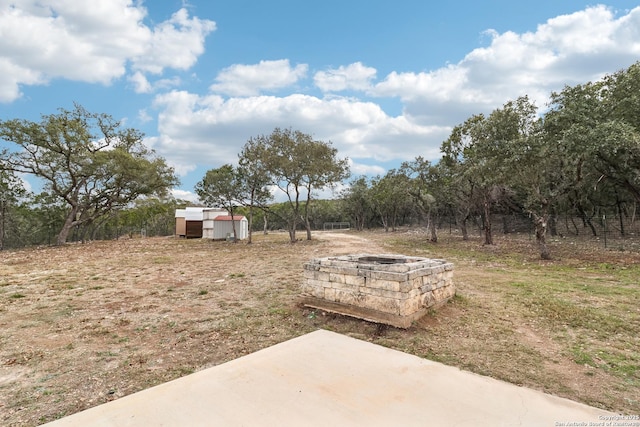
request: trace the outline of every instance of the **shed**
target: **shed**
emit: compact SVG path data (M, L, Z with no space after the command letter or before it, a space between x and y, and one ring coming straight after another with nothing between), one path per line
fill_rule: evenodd
M216 217L228 215L227 211L223 209L213 208L207 208L203 210L202 238L215 239L214 230L215 223L214 221Z
M213 219L214 225L213 233L214 239L224 239L233 237L233 225L232 220L235 224L236 238L240 240L248 238L248 221L245 216L235 215L232 217L229 215L219 215Z
M203 237L203 221L204 217L203 212L206 208L202 207L187 207L184 209L176 209L175 217L176 221L176 236L190 238L199 238Z

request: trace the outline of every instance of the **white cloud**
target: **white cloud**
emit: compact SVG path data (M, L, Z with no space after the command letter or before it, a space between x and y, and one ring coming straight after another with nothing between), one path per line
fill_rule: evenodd
M154 25L146 24L147 13L140 0L117 0L94 2L71 0L0 0L0 102L10 102L20 97L20 85L41 85L58 78L106 84L127 75L130 86L137 93L157 93L152 107L139 111L139 120L146 122L157 112L158 135L145 140L183 176L203 168L210 168L237 161L237 155L248 138L269 133L276 127L291 127L333 144L341 157L350 157L353 175L384 175L385 169L375 163L410 160L419 155L433 161L440 157L439 147L454 125L476 113L487 112L520 95L527 94L541 107L551 91L570 85L596 80L606 73L625 68L640 58L640 6L619 15L605 6L590 7L578 12L553 18L526 33L486 31L486 45L471 51L460 61L426 72L395 71L377 80L376 69L357 62L316 72L313 77L314 86L328 94L323 98L304 94L296 86L307 77L309 66L305 64L292 65L288 59L260 61L256 64L229 66L218 73L208 95L175 90L159 93L182 83L177 77L167 78L160 74L168 68L182 70L192 67L204 50L204 38L215 29L215 22L190 17L183 7L168 20ZM403 112L395 117L384 111L385 98L398 98ZM341 90L362 92L363 99L340 97ZM263 96L285 91L285 96Z
M627 67L640 56L640 6L617 18L609 8L597 5L576 13L551 19L532 32L522 34L488 31L488 46L472 50L460 61L429 72L392 72L376 83L376 70L358 62L315 73L314 80L317 87L333 94L324 98L298 93L281 96L258 96L262 91L278 89L293 85L306 74L307 66L292 67L287 60L261 62L255 65L235 65L222 71L211 89L219 93L206 96L177 91L157 96L154 105L160 111L158 121L160 135L153 148L172 161L177 170L184 173L204 167L209 168L237 160L237 155L248 138L269 133L276 127L291 127L333 144L341 157L350 157L353 175L372 175L385 173L382 167L370 165L414 159L417 155L433 161L440 157L439 144L448 137L452 127L474 114L489 111L518 96L528 94L541 107L552 90L561 90L565 84L575 84L597 79L606 73ZM402 114L392 117L374 102L337 96L337 91L359 90L366 95L382 98L399 97L403 107Z
M140 3L129 0L116 0L93 2L70 0L23 0L8 2L0 2L0 70L3 76L0 83L0 101L10 102L21 96L19 86L45 84L57 78L93 83L108 84L125 75L127 63L131 62L135 71L161 73L165 68L186 69L193 65L204 49L204 37L215 28L215 22L188 17L186 9L179 10L170 19L152 28L143 23L148 11ZM138 91L147 90L141 74L133 74L132 79Z
M19 86L21 84L42 84L46 82L41 73L19 65L8 59L0 57L0 81L0 102L9 102L13 101L21 96L21 92ZM0 33L3 31L0 28Z
M161 23L154 28L148 43L144 45L144 51L133 59L135 69L157 74L161 73L164 68L169 68L185 70L194 65L198 58L204 51L204 38L212 31L216 29L215 22L207 20L202 20L196 17L189 18L187 10L182 8L167 21Z
M349 159L349 164L351 175L355 177L366 175L367 176L383 175L387 172L384 168L378 165L369 165L361 163L355 162L351 159Z
M147 77L142 72L138 71L127 77L127 80L133 85L135 93L151 93L158 90L172 88L180 85L181 81L177 76L170 79L159 79L153 82L150 82Z
M234 96L252 96L257 95L265 91L272 91L292 85L305 76L309 67L305 64L299 64L292 68L287 58L282 60L266 61L261 61L257 64L250 65L236 64L222 70L215 79L217 82L210 86L210 90L214 92Z
M176 170L183 173L193 170L198 166L217 167L227 162L235 163L241 148L250 137L271 133L275 127L283 128L292 127L326 142L331 142L338 149L340 157L348 157L356 161L360 158L381 161L396 159L410 160L420 155L433 159L438 158L440 142L448 136L449 128L417 125L402 117L390 117L376 104L341 98L322 99L311 96L296 94L285 97L263 96L225 99L217 95L201 96L182 91L174 91L156 97L155 107L159 109L158 128L161 136L153 141L153 148L171 161ZM365 171L366 166L362 165L359 170Z
M492 30L486 33L492 38L489 46L473 50L461 61L430 72L392 72L383 81L376 84L370 93L380 97L397 96L404 102L406 115L424 123L456 123L475 113L488 111L501 105L508 100L527 94L541 106L546 102L550 93L565 86L597 80L605 74L628 66L640 57L640 6L619 18L615 17L613 11L604 6L594 6L573 14L556 17L539 26L536 31L519 34L508 32L500 34Z
M128 77L128 81L130 81L134 86L134 91L137 93L148 93L152 92L152 87L148 80L144 74L139 71Z
M319 71L314 76L314 81L317 87L326 92L331 92L347 90L351 89L356 90L365 91L369 89L371 85L371 81L376 77L376 69L364 66L361 62L357 62L346 66L341 66L336 69L331 69L327 71Z
M173 189L171 192L174 198L181 200L185 200L194 203L199 203L199 199L197 195L193 192L179 189Z
M142 123L146 123L152 121L153 119L153 117L148 113L147 109L142 109L138 111L138 120L142 122Z

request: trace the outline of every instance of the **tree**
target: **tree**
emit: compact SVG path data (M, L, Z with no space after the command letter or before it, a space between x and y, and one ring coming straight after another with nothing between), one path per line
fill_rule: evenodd
M546 242L546 236L552 207L556 205L558 199L565 194L567 188L563 176L561 147L543 134L542 121L538 118L536 106L526 96L506 103L503 107L491 114L502 129L510 129L497 147L496 155L502 160L495 173L503 178L503 183L512 190L519 193L523 210L532 217L535 228L536 241L542 259L550 259L551 255Z
M384 177L377 177L372 180L371 191L371 196L372 204L379 216L386 233L390 227L392 231L395 231L398 224L398 220L403 212L410 208L410 197L407 191L409 184L409 177L400 171L395 169L391 169L386 173Z
M367 178L363 176L361 176L352 181L346 189L342 191L341 196L345 213L350 216L356 230L363 231L364 227L369 225L369 221L372 217L371 213L373 209L371 198L371 190Z
M262 151L264 166L270 177L272 184L276 186L287 196L288 210L288 229L291 243L296 242L296 229L302 220L307 231L307 239L311 239L309 219L309 204L312 198L313 191L335 183L345 178L348 174L347 161L335 158L337 151L328 143L313 140L311 136L296 130L276 128L269 137L264 137L264 147Z
M471 217L477 210L475 182L464 175L464 166L455 160L443 157L438 163L431 168L431 174L436 176L434 188L438 195L439 204L446 207L454 216L456 225L459 227L464 242L469 239L467 223Z
M320 189L333 185L349 177L349 168L347 159L337 159L337 150L328 143L312 140L307 143L302 152L304 156L302 160L304 164L303 178L306 191L306 200L304 204L304 219L307 236L307 240L311 240L311 225L309 220L310 204L312 197L314 191Z
M428 227L431 233L431 241L436 243L438 239L435 219L433 217L433 213L436 208L437 199L433 196L433 191L436 187L433 179L436 175L435 174L436 169L432 166L430 162L419 156L414 161L402 163L401 170L409 179L407 191L413 200L418 209L427 219Z
M544 129L547 138L554 141L562 158L561 169L564 173L566 185L570 187L566 195L568 205L574 208L582 220L584 227L588 227L593 235L598 235L593 220L609 206L615 206L621 221L621 232L624 228L622 221L623 204L640 202L640 119L640 98L637 93L640 88L640 64L636 63L627 70L610 75L599 81L564 88L560 93L552 93L550 108L544 118Z
M76 226L89 223L113 211L124 207L141 196L166 194L169 188L178 182L173 170L159 157L142 143L143 136L139 131L128 128L123 129L110 115L91 113L76 104L72 111L60 109L58 114L44 115L40 123L17 119L0 121L0 138L17 145L18 151L5 152L5 165L15 172L31 174L44 181L44 190L62 201L66 207L64 222L56 238L56 244L60 245L66 242L70 231Z
M0 163L0 250L4 249L8 230L11 226L14 209L27 194L22 181L10 170L4 169Z
M267 143L265 136L261 136L254 138L250 138L244 146L239 154L239 163L238 170L239 178L247 192L244 205L249 207L248 232L248 243L252 243L252 234L254 215L254 208L257 207L265 211L263 216L264 224L264 231L266 234L268 214L265 213L268 208L267 204L273 197L268 188L270 182L270 177L264 161L266 157Z
M305 158L304 147L310 142L311 137L299 131L294 131L290 129L281 129L277 128L265 139L264 162L272 184L278 187L287 197L287 204L289 208L287 213L287 226L291 243L296 242L296 229L301 219L301 192L304 188L304 167L306 163L300 160Z
M603 179L610 180L623 191L627 192L639 203L640 201L640 62L637 62L627 69L605 77L602 82L601 102L603 111L601 120L592 130L591 138L593 143L594 167Z
M168 235L173 234L175 227L175 213L176 209L186 206L186 202L180 201L173 198L165 198L147 197L135 201L125 209L114 214L106 221L101 226L92 231L97 234L102 229L115 229L112 233L118 236L120 232L125 231L131 234L134 232L144 232L146 236L161 235Z
M234 243L237 242L234 215L234 207L238 205L244 199L245 189L242 184L241 178L237 170L231 164L226 164L219 168L207 171L205 177L201 181L196 184L195 190L201 200L205 205L212 206L221 206L228 210L232 218L232 227L234 238Z
M500 187L501 179L495 172L500 159L496 155L495 149L496 145L501 138L500 131L495 119L491 120L482 114L471 116L463 124L455 126L449 138L443 142L441 149L445 162L459 174L458 179L465 181L468 187L473 189L472 199L481 214L486 245L493 245L493 239L491 217L493 206L499 199L502 192Z

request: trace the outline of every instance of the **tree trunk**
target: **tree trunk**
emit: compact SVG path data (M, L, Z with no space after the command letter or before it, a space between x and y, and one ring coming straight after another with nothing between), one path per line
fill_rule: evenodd
M252 242L252 236L253 216L253 208L252 203L249 209L248 228L248 235L247 244L251 244Z
M55 245L60 246L66 244L69 235L75 224L75 220L77 213L77 207L73 206L70 210L60 231L57 236Z
M456 213L454 212L456 224L460 229L462 236L463 241L467 241L469 240L467 224L468 219L469 215L468 211L463 214Z
M268 234L268 220L267 213L265 210L263 213L263 234L266 235Z
M253 219L253 215L255 190L252 190L251 193L249 208L248 229L248 235L247 244L251 244L252 242L252 237Z
M298 222L298 218L301 217L300 212L300 204L299 199L300 195L298 186L296 184L295 189L296 193L295 194L295 200L293 201L289 197L289 202L292 209L291 216L289 223L289 227L290 227L289 231L290 243L296 243L296 231Z
M460 227L463 241L467 241L469 240L467 224L467 219L465 216L460 222Z
M494 245L492 234L491 213L491 202L486 198L483 204L483 227L485 236L485 240L484 245Z
M297 217L295 212L294 211L293 215L289 221L289 231L290 243L295 243L296 241L296 231L298 222L297 221Z
M70 233L73 228L73 221L69 221L69 219L67 219L63 225L62 229L61 229L56 238L56 242L55 245L60 246L66 244L68 237Z
M616 190L616 202L619 220L621 236L625 236L624 215L623 209L622 206L622 202L619 197Z
M230 210L229 208L231 218L232 226L233 239L233 243L237 243L238 242L236 229L235 224L235 219L233 209L233 205L230 204Z
M546 243L547 220L545 215L541 216L534 215L535 226L536 232L536 241L538 245L540 251L541 259L546 260L550 260L551 258L549 249Z
M0 228L0 251L4 249L5 232L6 220L6 216L5 201L4 199L0 199L1 209L0 213L1 217Z
M436 222L431 218L429 218L429 228L431 232L431 236L430 241L434 243L437 243L438 239L436 226Z
M597 237L597 232L594 225L593 224L590 217L589 217L584 209L581 205L582 204L577 204L576 207L582 219L583 223L584 224L590 228L594 237Z
M309 209L311 198L311 192L312 190L309 184L306 188L307 192L307 196L304 205L304 216L303 220L306 232L306 240L312 240L311 230L311 226L309 218Z
M579 229L576 223L573 215L570 216L571 223L573 227L574 231L574 235L577 236L579 235ZM567 230L569 230L568 224L567 226Z
M557 213L555 207L551 209L551 214L549 218L549 229L551 236L558 236L558 218Z
M306 234L307 240L312 240L311 230L311 226L308 218L305 218L305 222Z

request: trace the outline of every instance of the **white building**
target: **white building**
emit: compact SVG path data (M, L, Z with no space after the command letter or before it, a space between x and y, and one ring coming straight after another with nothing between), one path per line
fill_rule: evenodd
M235 226L236 237L239 241L248 238L248 221L244 216L234 215L233 218L229 215L219 215L213 220L214 224L213 237L215 239L230 239L234 237L233 231L234 231L233 227Z
M201 207L188 207L184 209L177 209L175 214L176 224L175 237L196 238L221 239L233 238L233 231L232 218L226 210L217 208ZM244 216L234 215L233 222L235 222L236 236L239 240L248 238L248 221Z

